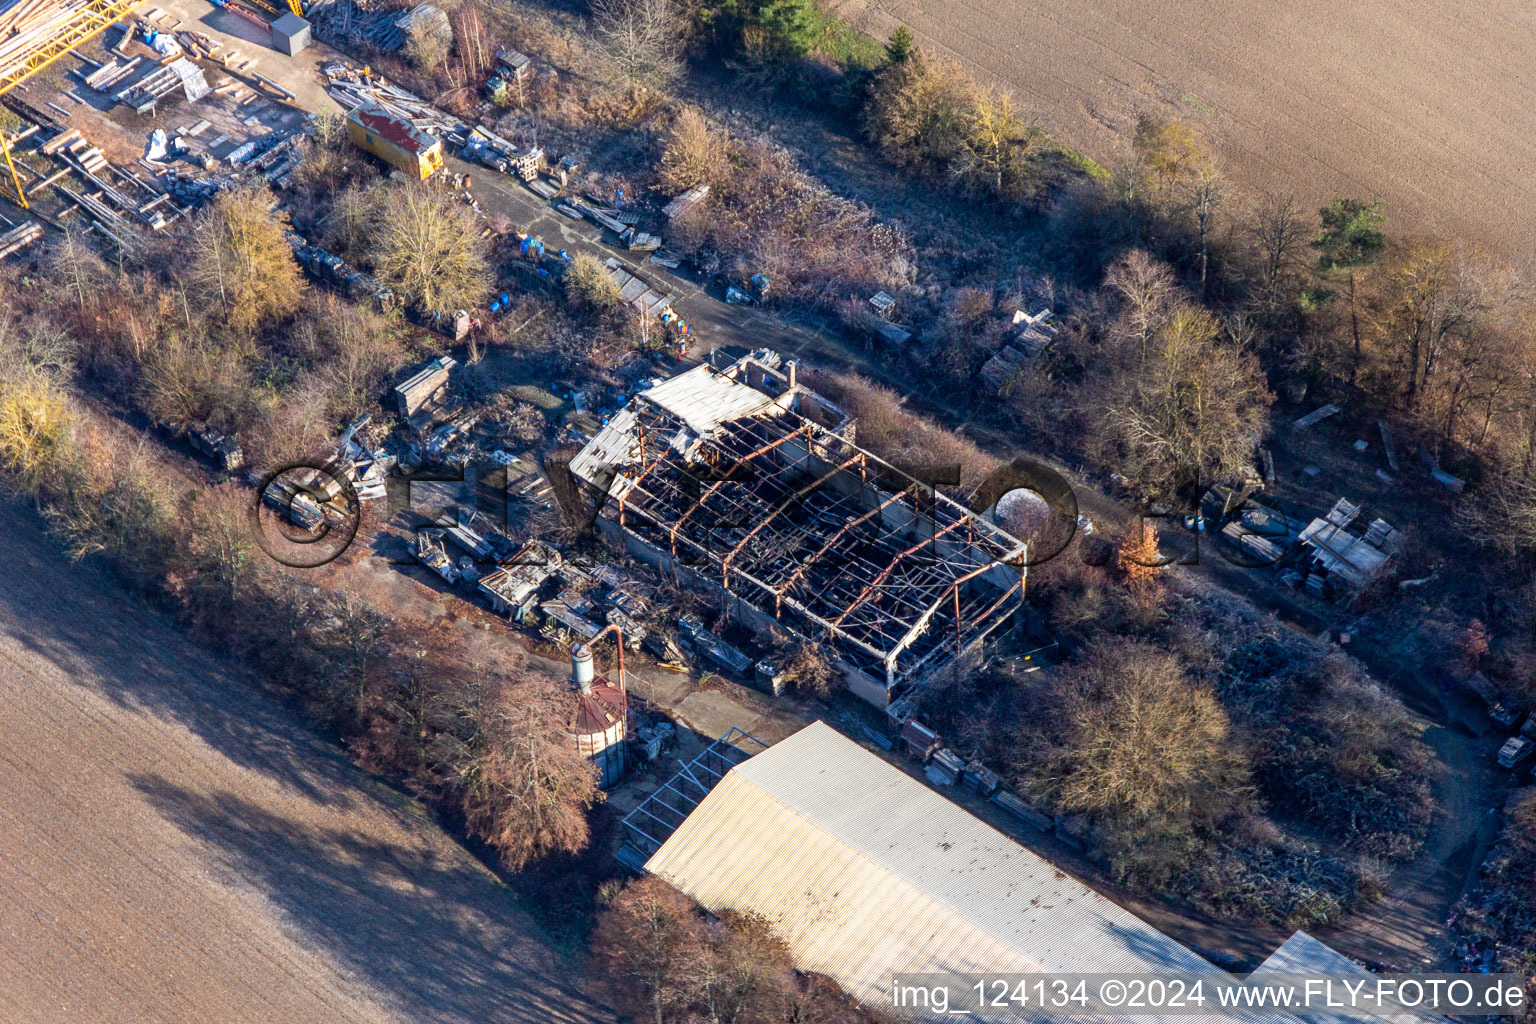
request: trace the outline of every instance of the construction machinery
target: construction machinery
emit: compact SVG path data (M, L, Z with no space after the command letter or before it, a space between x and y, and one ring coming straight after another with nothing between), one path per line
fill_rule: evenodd
M0 96L9 91L26 79L128 15L141 5L145 0L21 0L0 13Z
M11 142L6 137L3 131L0 131L0 153L3 153L6 166L15 193L14 200L23 211L29 209L29 204L11 156Z

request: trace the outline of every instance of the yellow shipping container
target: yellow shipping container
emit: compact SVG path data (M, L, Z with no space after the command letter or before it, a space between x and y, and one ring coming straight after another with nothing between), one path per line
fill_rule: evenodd
M378 157L404 173L423 181L443 167L442 142L405 119L394 115L379 107L364 105L354 109L347 117L348 134L351 141L360 148Z

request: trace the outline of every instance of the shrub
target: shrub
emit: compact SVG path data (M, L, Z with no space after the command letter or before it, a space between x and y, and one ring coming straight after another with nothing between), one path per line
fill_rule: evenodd
M726 171L730 157L728 141L723 133L715 131L696 108L684 107L676 115L663 142L662 158L657 165L657 185L668 192L677 193L699 185L715 185L722 173Z
M1044 694L1037 741L1020 745L1015 773L1021 786L1062 810L1086 815L1116 874L1143 884L1160 884L1195 857L1201 845L1197 834L1230 814L1245 809L1251 797L1247 757L1225 713L1209 689L1191 680L1177 658L1145 643L1113 640L1093 646L1080 662L1057 671Z
M390 286L402 300L436 313L475 308L490 290L492 279L488 253L482 234L483 227L468 208L455 202L451 194L442 189L412 183L375 193L377 219L365 247L379 280Z
M622 301L619 288L609 271L595 256L585 252L575 254L566 269L563 280L568 296L573 304L582 309L599 314L615 311Z

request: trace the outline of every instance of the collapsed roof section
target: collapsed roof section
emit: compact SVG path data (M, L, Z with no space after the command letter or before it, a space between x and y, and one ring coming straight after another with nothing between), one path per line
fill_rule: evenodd
M776 354L762 350L720 371L701 365L639 394L571 462L573 475L605 496L599 522L634 554L657 564L685 566L739 598L735 609L754 626L772 618L808 637L831 642L855 691L882 706L905 685L926 678L1003 624L1023 598L1025 544L922 482L852 443L849 420L840 408L796 383L793 362L782 367Z

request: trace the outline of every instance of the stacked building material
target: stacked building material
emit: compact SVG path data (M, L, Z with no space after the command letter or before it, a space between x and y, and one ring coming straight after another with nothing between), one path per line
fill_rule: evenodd
M98 67L95 71L83 76L85 84L95 90L105 92L129 76L137 66L142 58L137 56L125 62L114 59Z
M341 109L351 111L362 106L376 107L395 117L408 121L416 128L424 130L445 141L461 147L469 141L473 128L463 121L436 108L411 92L388 84L345 62L338 61L327 65L323 70L327 77L328 91Z
M41 239L44 233L42 226L36 221L28 220L0 234L0 259L4 259Z
M453 32L451 24L445 11L431 3L421 3L405 12L397 15L392 25L393 32L384 37L380 45L387 49L398 50L404 47L408 41L414 38L435 37L446 52L453 44Z

